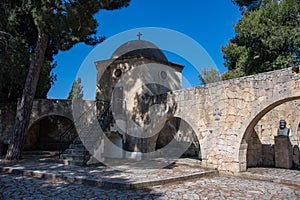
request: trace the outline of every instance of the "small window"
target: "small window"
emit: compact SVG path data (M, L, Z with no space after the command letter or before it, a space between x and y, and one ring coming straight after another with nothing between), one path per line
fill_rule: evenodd
M115 69L113 73L114 77L119 78L120 78L122 74L122 70L120 69L116 69L116 71Z
M160 77L162 80L166 80L167 78L167 72L163 71L160 72Z

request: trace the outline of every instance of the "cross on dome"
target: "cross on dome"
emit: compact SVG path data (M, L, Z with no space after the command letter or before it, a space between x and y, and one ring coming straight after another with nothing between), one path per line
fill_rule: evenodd
M144 35L139 32L137 35L138 36L138 40L140 40L142 35Z

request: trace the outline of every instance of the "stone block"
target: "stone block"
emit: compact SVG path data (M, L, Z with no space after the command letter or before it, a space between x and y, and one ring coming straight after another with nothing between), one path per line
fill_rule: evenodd
M239 172L243 172L247 171L247 162L240 162L239 167Z
M298 169L299 171L300 167L300 155L299 146L297 145L296 144L293 148L293 167L294 169Z
M270 167L274 167L275 165L275 158L274 145L270 144L263 144L262 147L262 151L263 157L262 155L263 161L263 166Z
M289 137L283 136L275 136L275 167L289 169L293 168L292 167L292 146Z
M247 152L248 144L247 143L245 144L241 144L240 150L239 153L240 162L245 163L247 163L247 159L246 155L247 157Z

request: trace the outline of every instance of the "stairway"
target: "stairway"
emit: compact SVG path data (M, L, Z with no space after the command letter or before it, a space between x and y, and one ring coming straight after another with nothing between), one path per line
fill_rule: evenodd
M79 137L77 137L72 144L70 144L69 148L64 151L60 156L60 157L64 162L65 165L78 166L84 166L89 158L90 157L88 152L85 147L82 143Z
M106 132L110 132L112 130L117 131L116 127L112 126L113 118L112 114L110 111L110 107L109 104L106 108L105 106L102 115L96 116L96 112L90 112L85 114L81 119L77 121L77 125L76 130L80 136L75 139L73 143L60 155L66 165L81 166L88 164L92 164L99 163L103 162L104 142L103 136ZM68 133L63 135L65 138ZM98 120L88 120L91 119L97 119Z

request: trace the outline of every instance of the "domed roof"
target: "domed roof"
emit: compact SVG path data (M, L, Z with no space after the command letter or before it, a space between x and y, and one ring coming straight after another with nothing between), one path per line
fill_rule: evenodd
M116 49L116 51L112 54L111 58L114 59L127 58L139 56L142 56L160 61L168 62L166 61L168 61L165 55L164 54L157 46L150 42L143 40L133 40L128 42L127 42Z

